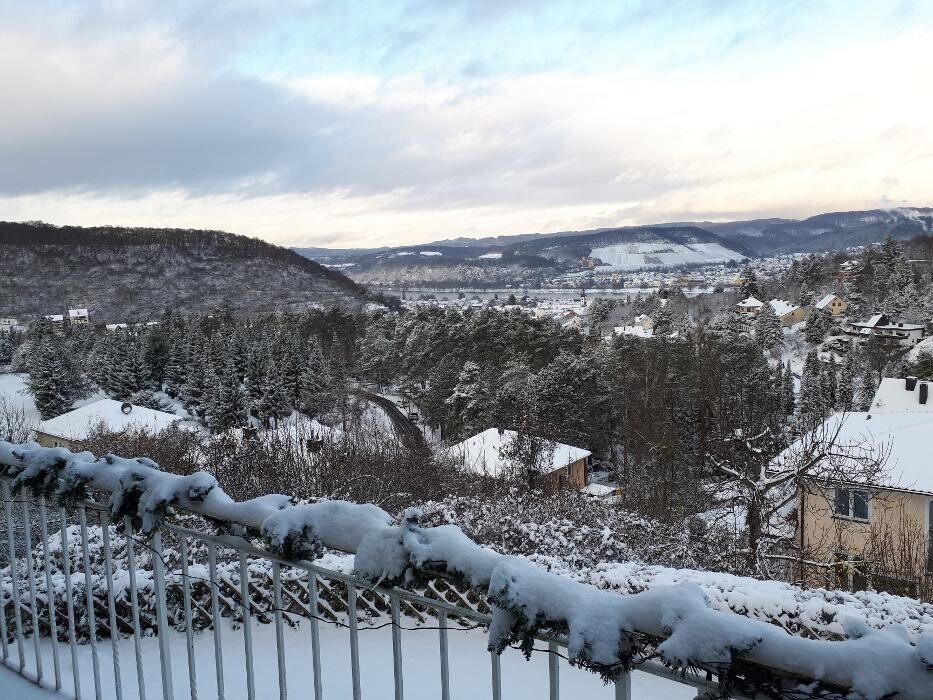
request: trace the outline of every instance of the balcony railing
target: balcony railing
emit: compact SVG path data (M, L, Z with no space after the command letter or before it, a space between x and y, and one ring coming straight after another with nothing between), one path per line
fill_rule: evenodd
M322 661L320 628L322 624L346 628L352 698L363 698L359 637L362 630L391 626L394 695L381 691L372 697L405 698L402 630L437 635L437 678L442 699L451 698L450 632L490 625L489 605L473 591L462 591L440 576L419 589L384 588L350 574L301 561L289 561L252 545L243 537L212 533L167 521L147 538L134 533L128 517L114 524L105 505L88 500L66 509L24 491L12 497L9 478L1 476L0 554L2 598L0 633L3 661L26 678L76 698L86 696L90 679L94 697L146 697L146 678L161 677L162 698L176 697L176 674L187 678L187 695L195 699L207 689L219 698L273 697L271 688L256 689L255 625L265 623L274 625L278 697L287 698L286 628L300 622L309 629L312 685L306 696L327 699L328 675L346 673L345 669L328 669ZM537 654L547 654L549 699L561 698L560 668L567 644L565 637L540 637ZM711 678L677 672L655 661L645 661L637 670L715 693L718 686ZM500 655L488 652L491 698L503 699ZM212 638L213 665L199 668L194 651L195 641L206 634ZM241 644L246 667L232 670L237 679L245 677L244 687L230 686L230 646ZM612 682L606 697L631 698L631 674L625 671ZM171 652L169 630L184 632L185 656ZM144 639L153 634L158 638L159 657L143 652ZM122 638L133 639L133 654L128 659ZM136 673L123 669L128 662Z

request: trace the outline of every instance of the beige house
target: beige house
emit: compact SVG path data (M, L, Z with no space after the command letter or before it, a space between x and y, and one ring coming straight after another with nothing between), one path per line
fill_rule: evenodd
M845 300L834 293L829 293L814 304L814 308L828 311L832 316L837 317L843 315L848 308L848 304Z
M152 433L158 433L176 423L180 419L176 415L109 399L103 399L40 423L36 429L36 440L40 445L48 447L64 447L72 450L80 448L81 443L93 432L101 427L113 433L128 429L147 430Z
M809 481L797 493L796 532L798 560L789 576L808 585L838 587L854 590L869 588L929 599L933 592L933 464L930 459L929 436L933 434L933 413L891 411L878 413L856 412L833 415L821 427L824 435L836 435L834 466L841 474L851 473L851 481L844 477L832 483ZM867 462L880 457L884 459L884 474L868 482L857 475Z
M547 492L553 493L562 489L584 490L587 486L587 470L591 453L584 449L541 438L519 434L514 431L497 428L490 428L450 447L450 453L455 459L462 460L465 468L476 475L498 478L527 478ZM519 464L520 458L514 457L527 449L530 454L534 454L535 468L528 470Z

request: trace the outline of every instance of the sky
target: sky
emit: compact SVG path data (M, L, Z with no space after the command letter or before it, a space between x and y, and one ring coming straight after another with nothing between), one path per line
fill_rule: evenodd
M223 229L284 245L359 247L409 244L446 238L578 229L669 221L727 220L777 216L802 217L825 211L933 205L933 50L933 3L691 0L589 2L585 0L246 1L0 0L0 220L42 220L57 224L157 226Z

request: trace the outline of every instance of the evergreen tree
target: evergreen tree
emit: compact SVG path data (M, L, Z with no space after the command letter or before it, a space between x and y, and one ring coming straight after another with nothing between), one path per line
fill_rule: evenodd
M770 350L776 347L783 345L783 332L781 323L770 303L764 303L754 323L755 335L756 340L761 347L766 350Z
M813 308L806 320L804 331L804 336L806 341L811 344L818 344L822 342L832 322L830 314L823 309L819 309Z
M741 278L742 282L740 288L740 293L743 299L751 297L760 298L761 292L757 282L757 276L754 270L751 266L746 266L741 274Z
M277 426L280 420L291 415L292 405L288 389L277 366L273 364L268 368L263 385L263 393L257 410L259 418L267 427L271 425Z
M794 414L796 406L796 400L794 388L794 377L792 371L790 362L788 362L785 367L783 374L782 390L783 404L783 410L784 414L789 416Z
M72 409L74 402L88 395L90 387L85 376L76 363L73 355L66 347L62 339L54 336L48 336L38 339L38 345L30 352L28 388L43 419L49 419L67 412Z
M207 411L208 422L213 431L219 432L244 425L246 414L246 403L239 376L237 375L235 365L231 359L219 372L214 375L214 389Z
M840 375L839 385L837 395L837 401L839 409L843 411L852 411L854 406L855 382L857 369L851 354L844 359Z
M862 411L868 411L872 402L878 385L871 367L866 365L862 374L856 402L857 410Z
M838 384L837 369L837 363L831 354L829 361L823 368L821 379L821 389L824 412L829 412L835 409L837 404L837 388Z
M452 415L455 416L461 430L465 433L471 434L482 431L488 426L490 415L490 393L481 368L476 362L467 361L460 372L453 394L446 400Z
M168 342L163 331L156 327L150 327L144 336L142 358L146 385L160 391L165 378L170 355L170 350Z
M801 378L800 405L800 413L804 420L805 428L823 419L825 410L822 371L822 364L819 360L815 350L811 350L807 356Z
M302 411L312 416L321 416L333 405L331 372L320 345L316 340L312 340L307 355L307 359L299 379L299 404Z

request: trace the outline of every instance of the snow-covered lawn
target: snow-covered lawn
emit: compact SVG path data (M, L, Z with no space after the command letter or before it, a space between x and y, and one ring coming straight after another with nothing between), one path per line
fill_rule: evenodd
M450 687L452 698L466 700L491 697L491 666L485 630L449 630ZM433 630L402 631L404 689L407 700L434 700L440 696L439 634ZM394 697L391 629L359 629L362 697L377 700ZM548 696L548 659L546 653L534 653L528 662L519 651L509 649L501 657L503 698L514 700L534 700ZM324 624L320 625L323 697L334 700L352 697L348 631ZM313 697L310 626L306 625L284 629L287 681L289 697ZM279 685L274 625L256 625L252 629L257 698L276 697ZM246 665L242 631L225 625L222 632L225 697L232 698L246 697ZM572 667L560 660L560 694L566 698L613 698L613 688L605 686L596 674ZM632 677L633 696L665 700L693 699L696 694L695 688L636 671ZM217 697L212 634L208 631L197 635L194 644L198 692L200 697ZM172 631L170 644L175 697L189 697L188 671L185 635ZM146 697L162 698L158 638L143 638ZM120 640L118 647L124 696L133 698L137 693L133 639ZM115 697L112 654L109 639L98 642L100 669L105 698ZM91 649L86 645L79 647L78 659L83 697L94 697ZM66 645L59 646L64 690L70 694L73 687L70 654ZM52 657L50 641L43 641L43 665L47 684L52 678ZM0 697L22 697L4 693L5 676L0 674ZM28 668L34 668L31 640L27 645Z
M29 425L33 427L37 426L42 419L36 407L32 396L29 392L26 383L28 375L24 373L5 373L0 375L0 399L5 398L13 405L22 407ZM102 391L95 391L90 396L75 403L76 409L107 397Z

